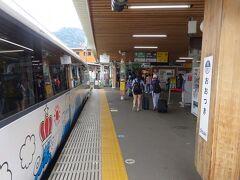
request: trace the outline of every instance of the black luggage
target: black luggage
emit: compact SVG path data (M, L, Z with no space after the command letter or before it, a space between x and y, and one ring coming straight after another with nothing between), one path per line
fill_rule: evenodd
M142 109L147 110L149 110L149 97L148 96L144 94L143 96L142 103Z
M158 104L158 112L165 113L169 112L168 111L168 107L167 100L163 99L159 99Z

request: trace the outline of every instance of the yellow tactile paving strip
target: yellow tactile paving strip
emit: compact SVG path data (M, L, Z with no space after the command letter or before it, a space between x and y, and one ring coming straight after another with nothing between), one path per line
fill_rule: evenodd
M118 141L115 131L115 128L113 123L112 118L107 99L106 95L104 90L100 90L100 101L101 129L101 133L102 139L101 143L102 147L102 180L128 180L128 178L124 162Z

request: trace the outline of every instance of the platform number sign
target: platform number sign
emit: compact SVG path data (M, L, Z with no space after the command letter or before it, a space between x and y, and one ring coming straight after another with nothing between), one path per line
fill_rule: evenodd
M208 135L209 114L210 108L211 89L212 72L213 60L213 56L209 56L209 57L204 58L203 79L202 86L201 107L200 122L199 135L206 141L207 141Z

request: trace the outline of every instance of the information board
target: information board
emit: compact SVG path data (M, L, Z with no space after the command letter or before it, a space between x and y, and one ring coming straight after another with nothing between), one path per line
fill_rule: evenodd
M100 55L100 63L109 63L110 61L110 56L104 53L105 54Z
M146 62L156 62L156 52L147 52L146 55Z
M134 61L137 62L146 62L146 53L144 52L135 52L134 55Z

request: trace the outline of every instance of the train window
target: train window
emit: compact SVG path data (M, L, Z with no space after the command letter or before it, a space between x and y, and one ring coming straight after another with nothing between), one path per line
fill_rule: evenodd
M85 86L89 85L89 72L87 68L83 66L80 66L79 70L80 68L80 81L81 85Z
M64 65L52 65L48 68L50 68L50 73L52 80L52 85L54 94L58 94L58 93L63 91L67 89L67 83L65 73L66 75L66 68L65 70Z
M74 88L75 87L79 85L80 85L79 72L79 70L77 66L76 65L72 65L72 69L73 83Z
M67 76L67 72L66 65L61 65L60 62L60 57L62 56L63 52L60 50L48 44L44 44L43 57L43 70L45 86L45 90L47 95L47 97L51 97L51 96L59 93L67 89L68 89L68 85L66 77Z
M24 109L34 104L35 100L34 91L32 71L32 55L33 51L32 49L10 41L0 38L0 119L6 117Z

